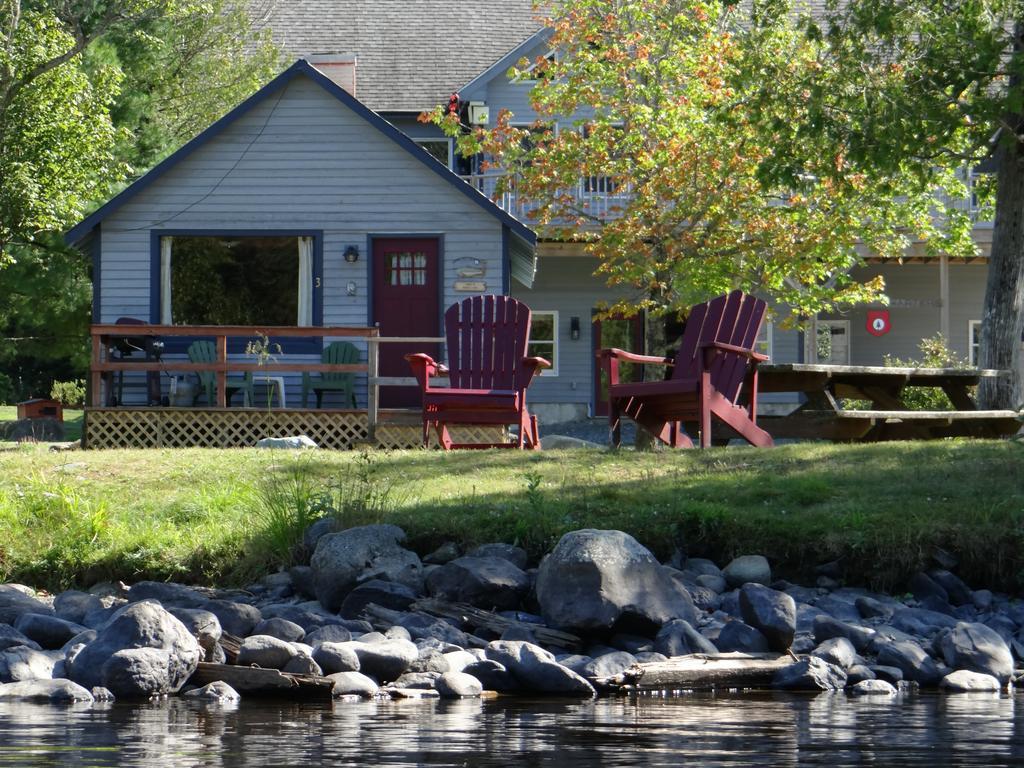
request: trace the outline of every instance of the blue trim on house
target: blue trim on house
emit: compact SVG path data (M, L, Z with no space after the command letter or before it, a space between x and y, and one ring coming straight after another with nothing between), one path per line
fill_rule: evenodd
M323 326L324 257L323 252L323 230L241 229L187 229L150 230L150 323L160 325L160 239L165 236L178 237L313 237L313 258L312 273L313 327ZM321 354L323 347L322 337L284 339L271 337L270 342L281 345L284 354ZM198 337L172 337L164 340L165 353L184 353L188 346ZM234 354L243 353L248 340L235 338L228 341L228 352Z
M499 207L487 197L439 163L415 142L316 69L304 59L300 59L249 98L182 147L66 233L65 242L71 245L77 244L103 220L148 187L196 150L213 140L232 124L270 96L281 90L295 77L304 75L392 140L433 172L483 209L498 219L531 246L536 243L536 235L531 229Z
M460 99L467 100L480 89L484 88L495 76L502 75L531 49L550 37L553 31L550 27L544 27L505 55L492 65L463 86L459 91Z
M93 293L92 300L92 323L102 323L102 298L101 294L102 284L101 257L101 247L102 231L99 224L93 233L93 238L89 243L89 255L91 259L92 272L91 279Z
M511 271L510 234L508 228L504 226L502 227L501 248L502 280L502 293L506 296L510 295L510 275Z

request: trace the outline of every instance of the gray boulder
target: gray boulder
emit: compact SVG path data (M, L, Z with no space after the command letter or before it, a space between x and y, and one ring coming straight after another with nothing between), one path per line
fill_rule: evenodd
M467 554L470 557L480 558L487 557L497 557L507 560L521 570L525 570L528 563L528 556L526 551L522 548L514 545L502 543L487 543L479 546Z
M384 640L379 642L367 643L354 641L346 646L354 651L359 661L359 671L381 682L394 681L418 659L419 651L414 643L404 640Z
M491 659L484 659L466 667L463 672L470 675L479 681L485 690L501 692L512 692L520 689L520 685L517 679L500 663Z
M740 588L739 603L742 617L745 623L760 631L768 641L770 649L780 652L785 652L791 647L796 629L796 604L793 598L789 595L749 581Z
M704 654L714 654L719 653L717 647L695 629L688 621L676 619L665 623L659 630L654 640L654 647L657 652L669 657L679 656L699 653Z
M696 612L688 593L676 583L650 552L629 535L622 532L585 529L565 534L553 551L541 564L537 578L536 592L542 615L550 625L583 632L607 629L621 621L643 624L652 629L672 619L683 619L696 624Z
M180 670L180 662L168 649L149 647L136 647L116 651L103 662L100 671L106 687L119 697L126 698L143 698L175 692L180 689L185 681L179 680Z
M636 658L633 654L623 651L617 651L599 656L588 661L577 671L580 675L590 680L612 677L621 673L636 663Z
M295 642L302 641L306 634L305 630L299 625L280 616L262 620L253 630L253 635L268 635L277 638L286 642Z
M774 677L772 685L776 688L788 690L809 690L824 691L841 689L846 685L847 676L844 670L817 657L809 657L792 664L778 671Z
M222 681L214 681L204 686L188 691L183 697L208 703L225 704L235 703L240 701L240 695L228 684Z
M940 638L939 645L947 665L956 670L967 670L993 676L1003 685L1012 678L1014 671L1013 657L1007 644L997 632L983 624L961 622Z
M897 641L882 645L879 650L877 660L879 665L895 667L902 671L904 679L913 681L923 686L933 686L937 684L942 676L940 669L933 659L916 643L909 641ZM874 670L878 672L877 666Z
M155 600L165 607L174 606L189 608L198 608L208 599L206 597L194 589L185 585L169 582L142 581L133 585L128 591L127 597L130 603L145 600Z
M316 597L328 611L338 611L346 595L360 582L376 577L405 584L418 593L423 588L422 564L416 554L399 546L406 538L404 531L394 525L367 525L321 536L311 561Z
M466 698L479 697L483 690L482 683L469 674L462 672L449 672L440 676L435 682L435 688L442 698Z
M326 676L334 682L332 693L333 697L350 696L359 696L365 698L371 698L379 692L379 685L369 677L359 672L350 671L336 673Z
M311 656L303 652L300 652L286 663L281 671L287 673L308 675L323 676L323 669L315 662Z
M12 626L7 624L0 624L0 651L4 650L11 647L22 645L29 647L35 650L41 650L39 644L33 641Z
M340 672L360 671L360 661L354 649L346 642L322 642L314 648L313 658L322 669L328 675Z
M896 688L890 683L884 680L878 679L865 679L854 684L850 690L850 694L854 696L895 696L897 692Z
M34 680L0 684L0 699L59 704L86 702L92 702L94 698L90 691L67 679L57 680Z
M739 587L747 583L755 583L763 585L771 584L771 568L766 558L760 555L744 555L734 559L723 569L722 573L730 587Z
M943 677L939 684L939 688L952 692L999 692L1002 685L998 679L990 675L968 670L961 669L950 673Z
M223 631L237 637L245 637L252 633L253 629L262 619L262 613L256 606L245 603L217 599L205 602L201 607L214 614L217 618Z
M357 619L362 613L367 604L373 603L392 610L405 611L417 598L417 593L407 585L396 582L372 579L357 586L347 594L341 604L339 611L340 615L348 619Z
M437 680L445 673L437 672L410 672L404 672L401 676L389 684L389 688L402 689L434 689Z
M53 606L53 610L58 617L77 624L82 624L89 613L105 608L99 596L90 593L73 590L68 590L55 596Z
M308 644L314 647L327 642L334 643L341 643L350 641L352 638L352 633L346 627L339 625L326 625L311 632L305 636L304 641Z
M855 606L860 614L864 619L879 617L887 619L893 612L891 608L879 600L868 596L860 596L855 599Z
M557 663L554 656L549 652L540 647L524 641L492 641L486 648L487 657L505 667L518 681L523 688L531 693L591 697L596 696L596 691L588 681L568 668Z
M930 637L942 629L950 629L956 625L956 620L950 616L937 611L921 608L908 608L897 609L893 614L890 621L893 627L909 634L921 637Z
M241 666L256 666L264 668L281 669L297 654L297 650L289 643L269 635L252 635L242 640L237 659L237 664Z
M160 693L173 693L178 691L195 670L203 654L198 641L180 621L155 602L146 601L128 604L117 611L106 625L98 630L96 638L75 652L69 652L66 664L68 677L84 687L105 686L122 698ZM116 679L108 679L106 663L117 653L138 649L153 649L163 652L162 664L165 668L161 688L152 688L148 681L141 690L133 687L132 669L131 664L125 663L111 668L111 673L116 672ZM159 666L155 658L139 659L139 667L147 664Z
M29 613L52 615L54 610L45 603L29 594L32 590L21 585L8 584L0 586L0 624L9 624L13 626L22 614Z
M63 656L58 652L48 652L37 650L24 646L16 646L0 652L0 683L10 683L53 678L55 665Z
M955 606L973 605L974 600L972 591L962 579L950 571L941 569L935 569L928 572L928 574L934 582L940 585L947 592L949 604Z
M466 556L458 558L431 570L426 580L426 587L429 595L451 602L462 602L486 609L501 610L511 610L518 607L530 589L530 579L521 569L505 558L489 556L482 557Z
M822 659L847 671L856 661L857 655L852 643L843 636L826 640L821 643L812 651L811 655Z
M771 647L766 637L757 629L739 621L729 621L722 628L714 642L719 651L726 652L761 653L770 651Z
M870 645L876 633L873 629L852 624L822 614L815 617L813 623L813 632L815 640L819 643L835 638L846 638L858 653L865 651Z
M223 635L222 627L216 615L207 610L188 608L170 608L169 612L181 621L192 635L199 641L201 647L208 653L219 643Z

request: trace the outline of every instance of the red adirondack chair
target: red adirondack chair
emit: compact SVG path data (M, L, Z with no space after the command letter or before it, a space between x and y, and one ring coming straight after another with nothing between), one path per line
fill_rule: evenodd
M551 367L544 358L526 356L532 314L526 305L510 297L488 295L470 297L450 307L445 314L448 366L442 365L423 353L406 355L423 393L423 445L428 445L430 428L434 426L441 446L445 449L458 448L513 447L539 449L540 444L536 418L526 409L526 389L541 367ZM452 444L447 424L493 424L518 426L518 443L478 444ZM450 388L437 388L430 386L430 376L448 373Z
M754 446L773 446L771 435L756 425L757 365L769 358L753 350L764 317L765 302L737 291L692 308L675 359L633 354L619 349L602 349L597 354L608 376L609 388L609 425L614 446L619 446L621 438L621 416L628 416L658 439L671 447L694 447L684 428L685 423L696 424L700 432L700 447L711 446L712 416L726 424ZM672 366L672 376L666 380L619 384L618 361ZM739 404L739 396L745 382L747 393L746 404Z

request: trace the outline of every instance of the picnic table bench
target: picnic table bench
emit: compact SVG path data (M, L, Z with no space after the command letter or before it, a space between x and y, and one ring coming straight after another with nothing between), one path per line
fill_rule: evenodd
M874 441L968 436L997 438L1014 434L1022 427L1021 414L1012 410L978 410L968 390L984 378L1008 375L1005 371L970 369L909 368L805 364L774 364L759 366L759 389L761 393L794 392L802 394L804 402L788 416L761 418L761 425L775 438L815 438L842 441ZM943 389L956 410L942 411L909 410L903 398L906 387L933 387ZM844 400L870 401L870 409L851 409L844 407Z

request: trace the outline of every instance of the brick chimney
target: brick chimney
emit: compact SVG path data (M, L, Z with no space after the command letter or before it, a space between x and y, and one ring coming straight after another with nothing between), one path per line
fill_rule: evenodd
M314 67L350 94L356 97L356 56L350 54L328 53L321 53L308 55L305 59Z

